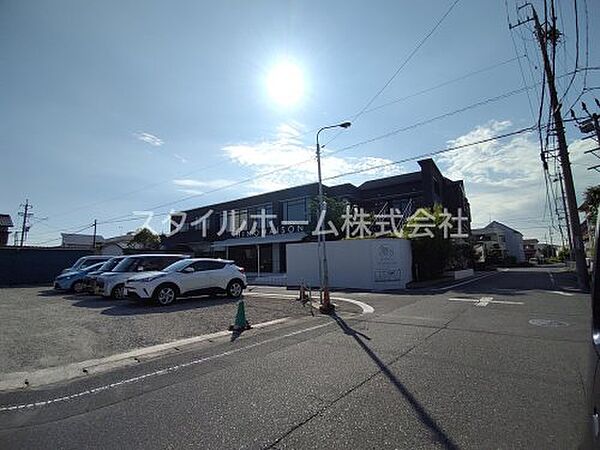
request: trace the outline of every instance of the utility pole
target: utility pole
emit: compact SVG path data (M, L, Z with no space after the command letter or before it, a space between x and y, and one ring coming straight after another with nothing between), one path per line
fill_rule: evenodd
M571 229L566 200L564 188L563 178L561 173L559 173L558 178L553 180L555 182L559 182L560 189L563 206L563 210L565 217L565 221L567 230L567 234L569 249L570 260L574 260L574 249L573 242L571 234ZM556 211L558 221L560 221L560 216L559 217L558 205ZM560 222L559 223L560 228Z
M26 238L26 234L28 230L28 218L33 214L28 211L33 207L31 206L33 205L29 204L28 199L26 199L26 203L24 204L19 205L24 208L24 212L20 212L17 214L22 215L23 219L21 233L20 243L20 247L23 247Z
M93 228L94 226L93 236L93 240L92 247L95 252L96 247L96 243L97 225L97 219L95 219L94 221Z
M575 191L561 111L561 105L559 101L555 83L555 78L547 49L547 42L558 39L558 31L553 27L549 30L544 31L534 6L528 2L519 8L522 8L527 5L531 7L533 17L520 22L514 26L519 26L527 22L533 21L535 26L535 32L543 58L544 69L550 96L550 104L554 121L559 153L560 162L563 176L570 227L570 234L572 239L578 282L580 289L588 291L589 287L589 281L586 264Z

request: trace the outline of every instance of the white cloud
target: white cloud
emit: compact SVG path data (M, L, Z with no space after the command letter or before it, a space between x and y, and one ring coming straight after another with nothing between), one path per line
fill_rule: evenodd
M183 163L187 163L188 160L182 156L176 153L174 153L173 156L181 162Z
M485 226L490 220L498 220L521 231L526 237L530 236L542 238L548 226L550 213L546 205L546 190L537 138L533 133L500 140L492 141L440 155L435 159L444 175L452 179L463 179L471 207L473 227ZM592 145L589 141L576 140L570 143L569 149L576 188L579 195L589 186L598 183L598 179L586 168L594 163L592 157L583 153ZM512 125L509 121L493 121L477 127L468 133L448 142L449 147L489 138L502 132Z
M158 137L152 134L144 132L137 132L133 135L139 140L145 142L153 146L154 146L158 147L163 145L164 141Z
M254 192L265 192L313 182L317 181L317 167L314 147L305 145L300 141L301 127L297 124L290 125L284 124L278 127L276 135L273 139L252 143L242 143L225 146L223 150L233 163L250 168L258 175L264 175L250 184ZM335 154L335 149L330 149L322 154L322 175L325 180L330 177L335 177L350 172L390 163L389 159L374 157L349 157ZM350 181L358 182L373 178L398 174L403 172L403 168L396 166L382 167L359 175L332 180L332 185Z
M180 192L192 195L200 195L204 194L204 191L202 191L195 189L185 188L183 189L179 189Z
M222 179L204 180L188 179L176 179L172 180L173 184L177 186L179 191L188 194L198 195L203 194L207 191L223 188L231 184L233 181Z

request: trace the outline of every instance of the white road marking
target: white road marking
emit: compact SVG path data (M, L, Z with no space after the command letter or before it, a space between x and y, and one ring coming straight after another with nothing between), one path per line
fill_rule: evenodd
M480 306L484 307L488 305L489 303L493 301L493 297L483 297L474 305L476 306Z
M490 304L495 304L518 305L523 305L523 302L508 301L500 300L493 300L493 297L482 297L478 299L464 298L449 298L448 301L470 302L474 304L474 306L479 306L484 307Z
M283 335L261 341L242 347L230 350L222 353L193 360L188 362L175 365L159 370L105 385L86 390L73 394L32 403L4 406L0 406L0 412L29 409L36 407L46 406L55 403L63 402L89 395L95 394L117 387L138 382L149 378L168 374L184 368L227 356L266 344L272 342L331 325L336 322L328 322L322 324L296 331Z
M0 383L0 391L23 388L25 379L29 380L29 387L37 387L82 377L87 373L97 374L118 368L139 363L139 358L159 356L173 349L178 350L182 347L231 335L231 331L228 330L192 337L157 345L137 349L97 359L88 360L60 366L51 367L30 372L2 373ZM287 317L251 325L254 329L258 329L287 322L291 319Z
M561 291L546 291L555 294L561 295L564 296L574 296L575 294L573 293Z
M373 307L365 303L358 300L347 298L335 296L331 296L330 299L340 301L346 302L354 304L358 306L363 310L363 314L369 314L375 311ZM298 298L298 295L282 294L277 294L263 293L253 292L245 295L253 296L274 297L294 298L292 299Z
M434 289L432 290L436 291L443 291L464 285L478 281L498 274L501 273L500 271L489 274L486 274L478 277L463 281L452 285Z
M547 272L551 281L553 287L554 287L556 283L555 284L555 280L553 274L551 272Z

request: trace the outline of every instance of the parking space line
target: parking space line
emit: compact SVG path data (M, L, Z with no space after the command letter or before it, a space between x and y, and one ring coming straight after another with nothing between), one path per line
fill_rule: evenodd
M149 378L164 375L195 365L221 358L279 340L322 328L336 323L330 320L329 322L288 333L284 335L271 338L218 354L208 356L172 366L145 374L89 389L73 394L41 401L14 405L0 406L0 412L5 412L29 409L67 401L90 395L96 394L117 387L142 381Z

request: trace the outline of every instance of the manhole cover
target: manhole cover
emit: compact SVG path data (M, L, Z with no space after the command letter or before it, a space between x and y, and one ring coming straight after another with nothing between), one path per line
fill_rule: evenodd
M550 319L531 319L530 321L529 319L529 324L536 326L545 327L565 327L570 325L566 322Z

